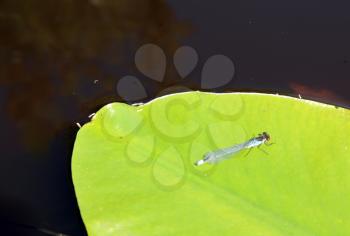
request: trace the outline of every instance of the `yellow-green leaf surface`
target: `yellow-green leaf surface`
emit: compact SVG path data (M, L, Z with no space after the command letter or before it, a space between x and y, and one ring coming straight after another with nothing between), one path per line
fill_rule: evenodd
M72 160L72 174L79 207L89 235L220 235L251 236L308 235L343 236L350 235L350 112L345 109L310 101L277 95L240 93L220 94L189 92L161 97L141 106L131 106L121 103L109 104L102 108L93 119L79 130L75 143ZM209 151L243 142L264 131L270 134L273 145L260 147L263 151L255 148L248 153L244 151L215 165L194 166L193 163Z

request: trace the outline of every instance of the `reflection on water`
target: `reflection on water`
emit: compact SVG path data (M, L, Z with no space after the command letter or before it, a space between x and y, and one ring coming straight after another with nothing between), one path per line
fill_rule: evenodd
M177 20L169 6L162 0L140 0L136 1L120 0L95 0L85 1L81 0L71 1L67 0L45 1L36 0L19 2L10 0L6 0L1 2L0 21L0 46L2 51L0 69L0 80L1 86L6 88L7 95L6 106L6 112L20 130L24 143L27 147L36 149L45 147L56 131L74 123L74 119L78 119L106 103L120 99L115 92L115 86L118 79L118 66L125 64L125 56L128 52L126 48L132 49L146 42L152 42L161 46L166 53L174 51L179 45L178 41L189 31L189 26Z
M116 0L59 0L47 1L35 0L21 1L5 0L0 2L0 96L6 99L0 103L4 110L0 122L3 133L11 135L2 135L13 137L8 143L1 158L0 185L0 196L9 196L10 201L20 203L3 214L0 219L0 228L4 223L10 235L14 235L13 230L26 231L20 235L38 235L37 227L71 235L85 235L75 200L70 173L70 158L76 130L75 123L87 121L88 115L107 103L122 100L116 93L117 80L135 68L133 58L129 58L141 44L152 42L160 46L167 54L171 54L179 45L179 40L189 33L190 28L188 24L177 20L171 8L162 0L140 0L134 1ZM36 209L23 218L20 213L28 206ZM1 200L0 205L8 205L9 200ZM168 69L167 74L173 72Z

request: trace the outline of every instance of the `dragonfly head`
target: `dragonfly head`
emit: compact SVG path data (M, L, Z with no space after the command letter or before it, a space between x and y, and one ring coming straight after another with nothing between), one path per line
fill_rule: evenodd
M268 133L264 132L261 134L261 137L267 141L271 140L270 139L270 135Z

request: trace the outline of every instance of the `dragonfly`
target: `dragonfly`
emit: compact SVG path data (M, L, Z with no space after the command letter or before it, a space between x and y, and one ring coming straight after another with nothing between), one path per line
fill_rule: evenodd
M194 165L198 166L202 165L206 163L214 164L226 159L230 158L232 155L237 153L245 149L249 149L248 153L247 154L251 151L252 148L257 147L259 148L261 144L270 145L274 143L268 143L269 139L270 141L270 136L267 132L263 132L256 137L254 137L245 142L231 146L226 148L220 149L206 153L203 157L203 159L199 160L194 163Z

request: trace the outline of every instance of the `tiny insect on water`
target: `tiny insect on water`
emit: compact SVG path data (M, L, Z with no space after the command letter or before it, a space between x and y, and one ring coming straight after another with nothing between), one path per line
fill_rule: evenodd
M245 142L238 144L225 148L206 153L203 157L203 159L199 160L193 164L197 166L207 163L214 164L223 160L230 158L232 155L237 153L245 149L249 149L249 150L248 154L252 148L257 147L259 148L261 144L271 145L272 143L269 144L268 141L270 140L270 136L267 132L263 132L256 137L254 137Z

